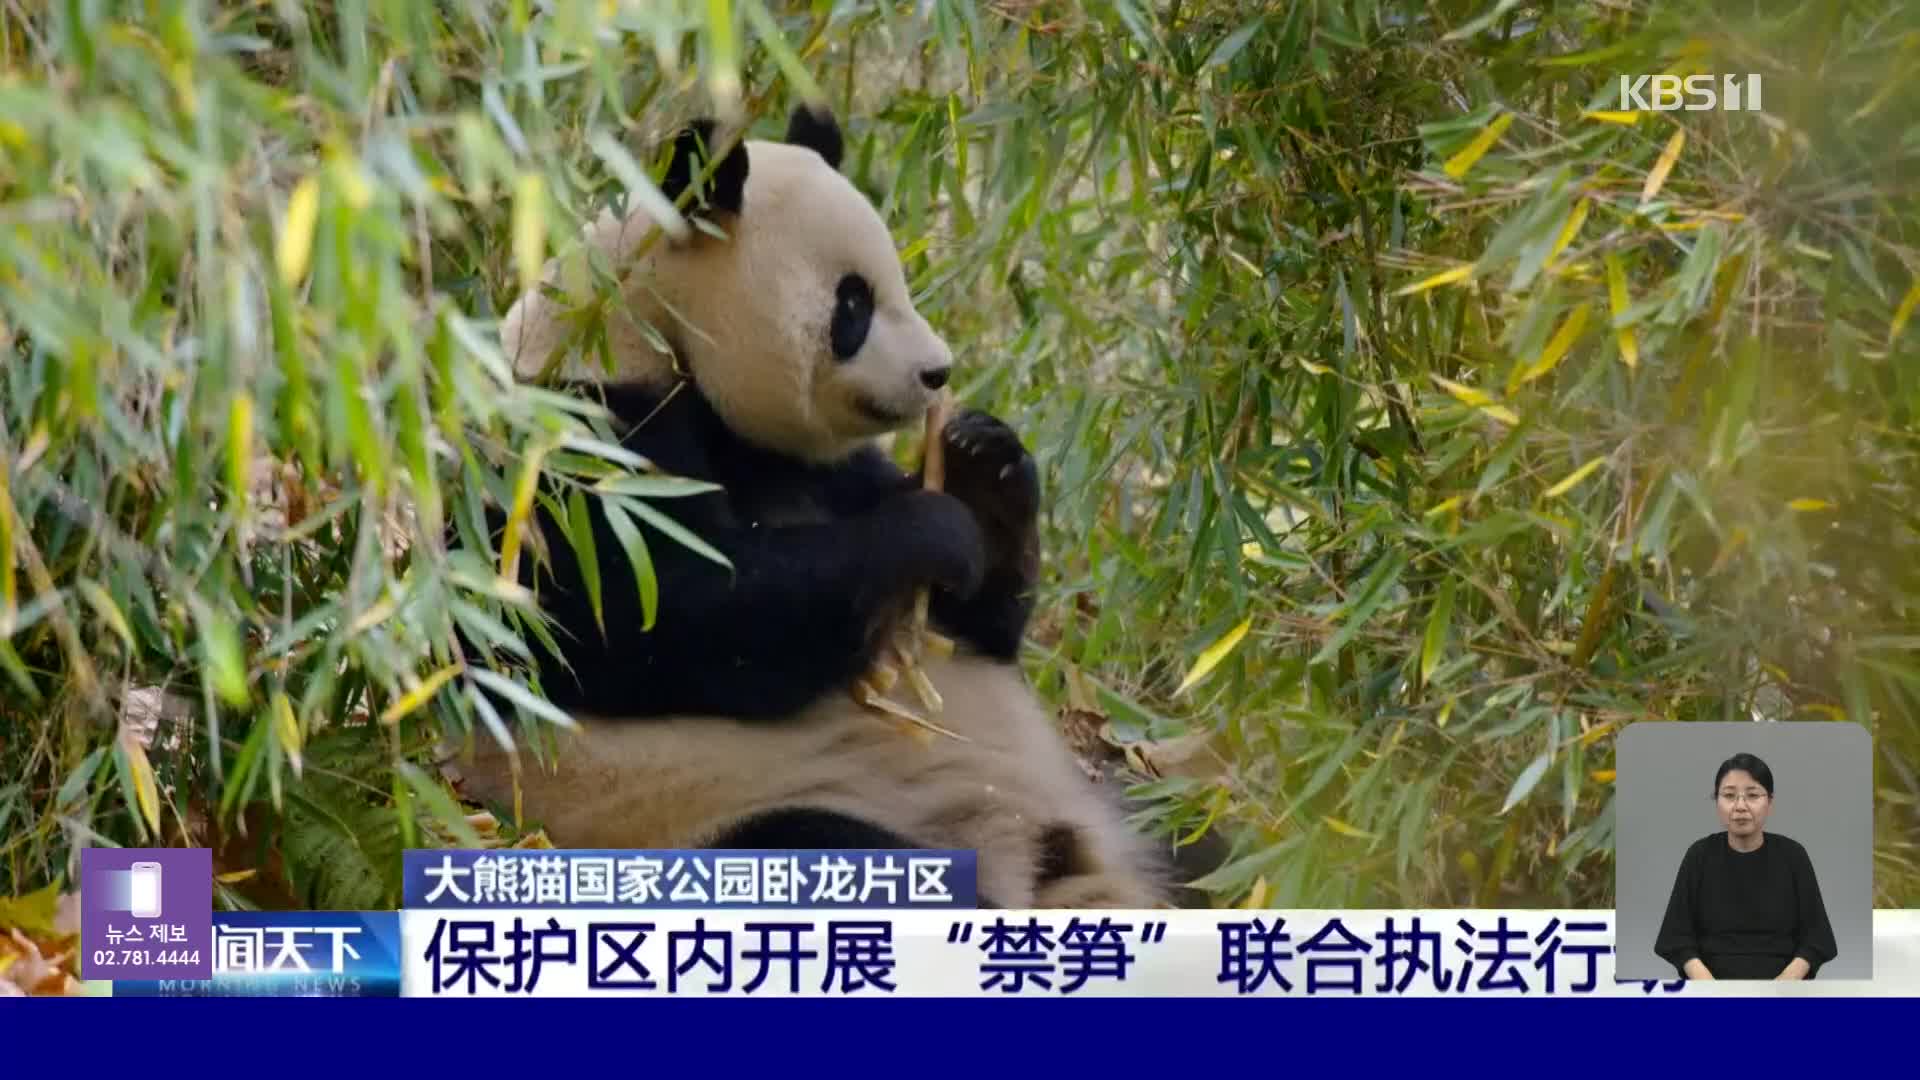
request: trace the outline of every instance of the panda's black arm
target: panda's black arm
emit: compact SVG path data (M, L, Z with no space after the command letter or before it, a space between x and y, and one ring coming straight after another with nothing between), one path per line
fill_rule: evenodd
M920 477L902 469L877 447L869 445L860 449L843 462L831 467L816 469L815 482L822 500L833 515L842 516L865 513L887 499L921 487Z
M824 524L760 528L735 522L718 494L676 500L657 507L731 561L731 571L649 525L641 525L657 587L657 622L647 630L634 571L600 508L589 499L605 617L604 635L594 620L574 552L550 523L550 576L541 582L540 601L554 620L572 671L551 667L543 674L543 689L557 706L606 714L722 713L747 718L775 718L790 713L823 694L840 691L872 666L890 613L920 584L950 583L966 590L977 583L983 570L980 540L966 507L944 495L911 493L865 514Z
M1035 605L1033 588L1038 572L1037 531L1034 517L995 499L990 507L972 507L986 534L988 569L978 590L963 598L937 587L930 596L929 615L939 629L986 656L1009 661L1016 659ZM876 447L866 447L839 466L822 473L818 482L822 498L837 515L864 513L885 500L922 487L922 473L904 471Z
M647 629L636 574L596 495L588 499L605 626L595 620L576 555L556 525L540 514L548 556L538 588L570 671L550 662L543 668L542 689L560 707L609 714L722 713L750 718L783 716L826 693L841 690L872 666L889 616L921 585L948 586L970 595L985 572L985 550L978 525L967 507L952 497L908 490L889 499L884 457L808 479L804 468L745 448L694 394L682 394L667 402L635 387L603 387L609 406L629 425L622 445L672 474L721 484L725 490L649 504L730 560L729 570L630 512L643 538L656 584L656 625ZM810 483L824 498L844 503L850 512L824 523L766 527L741 518L735 507L752 503L751 491Z

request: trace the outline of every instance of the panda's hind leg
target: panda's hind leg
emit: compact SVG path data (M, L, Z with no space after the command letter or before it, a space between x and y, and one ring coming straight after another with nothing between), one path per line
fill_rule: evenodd
M791 807L759 812L731 825L704 847L728 850L789 850L908 849L922 846L878 824L836 811L809 807Z
M733 824L704 846L709 849L779 851L804 850L894 850L923 849L927 847L877 823L834 810L811 807L786 807L756 813ZM981 889L976 888L976 906L985 909L1002 908Z

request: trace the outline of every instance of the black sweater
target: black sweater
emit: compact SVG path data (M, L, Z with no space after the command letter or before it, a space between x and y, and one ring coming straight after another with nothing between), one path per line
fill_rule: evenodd
M1810 964L1809 979L1838 952L1808 851L1799 843L1781 834L1765 834L1761 847L1749 853L1733 849L1724 830L1693 842L1683 857L1653 950L1681 973L1689 959L1699 958L1715 979L1773 979L1797 956Z

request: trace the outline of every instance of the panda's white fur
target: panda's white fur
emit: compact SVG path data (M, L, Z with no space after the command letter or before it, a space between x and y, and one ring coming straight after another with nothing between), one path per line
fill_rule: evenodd
M640 719L576 714L577 733L560 732L557 762L515 761L484 737L458 763L467 792L496 805L517 806L561 847L701 847L729 825L759 811L794 805L836 810L910 837L921 846L978 851L982 895L1003 907L1151 908L1169 904L1169 882L1151 843L1128 827L1116 802L1081 769L1016 664L961 648L950 658L928 658L925 670L945 703L938 720L967 741L936 736L926 745L845 694L829 694L789 720L750 722L708 715ZM805 146L750 140L742 213L716 216L725 241L692 229L680 241L663 234L638 261L633 254L657 225L644 210L600 219L584 235L622 280L623 296L608 312L608 335L620 378L668 389L685 371L730 427L761 444L810 461L835 461L884 432L919 423L931 397L920 373L950 364L950 349L915 309L891 235L873 206L826 158ZM504 344L523 376L541 371L565 335L565 307L536 292L523 296L503 321ZM836 363L825 342L836 282L845 271L861 271L873 285L875 319L864 346L850 362ZM586 296L577 258L571 272L549 263L546 279ZM1061 827L1072 836L1066 871L1041 881L1042 859L1058 863ZM605 378L596 358L570 361L562 371L590 379ZM677 354L663 356L637 324L650 322Z
M539 374L569 331L559 316L589 298L588 251L598 252L622 279L620 302L608 311L606 331L616 370L609 376L598 357L570 354L557 367L561 375L672 384L675 357L661 353L640 326L648 325L671 344L706 396L736 432L813 462L837 460L874 437L921 420L933 397L918 375L952 365L950 348L914 307L890 231L860 190L812 149L779 142L747 140L746 213L725 218L726 241L689 226L682 241L661 234L636 262L635 253L658 227L648 212L606 213L587 228L584 245L560 268L550 262L544 280L566 288L566 304L535 290L510 308L502 323L502 344L523 377ZM868 342L851 365L836 364L826 343L826 316L833 308L835 282L847 270L862 270L874 288L874 318ZM861 397L888 414L883 420L860 408Z

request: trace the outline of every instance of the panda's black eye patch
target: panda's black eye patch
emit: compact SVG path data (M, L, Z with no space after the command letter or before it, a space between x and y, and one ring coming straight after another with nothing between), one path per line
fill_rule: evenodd
M838 283L830 330L832 347L835 355L842 360L848 360L862 348L868 335L872 319L874 303L872 289L864 277L857 273L851 273L842 277Z

